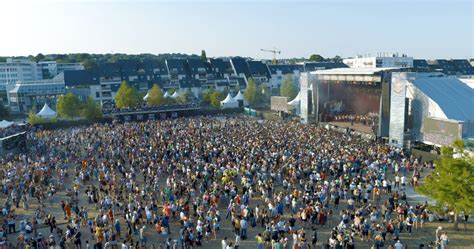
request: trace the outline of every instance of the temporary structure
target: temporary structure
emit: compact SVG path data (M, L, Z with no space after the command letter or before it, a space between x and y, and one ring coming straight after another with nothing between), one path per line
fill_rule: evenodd
M147 93L143 98L144 102L145 101L149 98L149 94L147 91Z
M37 116L48 119L55 118L57 115L55 111L53 111L45 102L45 104L41 110L37 114Z
M170 95L167 90L164 95L162 96L166 98L171 96Z
M244 97L240 90L239 90L237 94L233 99L237 101L243 101L244 99Z
M299 91L295 98L287 103L289 105L295 107L295 106L299 106L300 104L300 93Z
M472 108L474 105L474 89L469 86L458 79L454 77L427 73L425 74L419 73L415 79L410 79L406 86L406 98L414 101L420 103L425 116L444 119L449 119L461 121L470 121L474 120L474 112Z
M300 109L301 95L299 91L295 98L287 103L289 107L289 109L293 109L295 114L300 114Z
M176 91L169 97L173 98L177 98L179 96L178 91Z
M6 121L7 120L4 120L0 121L0 128L3 128L1 129L7 128L14 124L14 122Z
M236 96L235 95L233 99L238 102L239 107L243 107L244 105L244 97L240 90L239 90Z
M239 102L232 98L232 97L229 93L225 99L220 102L221 106L223 109L228 108L235 108L239 106Z

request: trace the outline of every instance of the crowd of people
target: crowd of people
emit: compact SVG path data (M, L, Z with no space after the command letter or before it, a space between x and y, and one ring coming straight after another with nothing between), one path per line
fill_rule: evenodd
M361 124L369 126L374 126L377 124L378 120L378 115L375 113L369 113L365 115L355 114L338 114L334 116L334 121L337 122L351 122L352 126L355 123Z
M293 122L260 120L242 116L220 116L216 117L193 117L156 121L102 124L64 129L37 131L29 135L30 153L2 157L0 173L3 226L0 231L0 248L192 248L211 245L224 249L249 248L295 249L324 248L355 248L359 245L367 245L376 248L404 248L401 234L407 236L424 227L430 214L425 203L415 203L408 200L405 190L409 184L417 184L422 170L433 165L420 162L403 151L380 143L310 125ZM440 230L436 240L441 248L446 248L447 235ZM423 247L417 244L415 248L435 248L426 240Z
M109 108L105 108L104 107L103 112L105 115L110 114L125 113L144 112L142 111L149 112L153 112L165 110L182 109L195 108L199 107L197 103L192 102L190 103L181 103L167 104L160 106L147 106L146 103L143 103L142 106L131 108L116 108L112 106Z

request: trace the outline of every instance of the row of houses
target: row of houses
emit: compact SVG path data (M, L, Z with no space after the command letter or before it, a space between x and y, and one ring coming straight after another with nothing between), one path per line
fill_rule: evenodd
M424 70L428 72L441 72L447 75L459 75L457 76L466 75L474 75L474 66L473 68L474 61L470 61L463 59L454 59L450 60L442 59L433 60L415 59L413 62L413 67Z
M57 96L70 91L84 101L89 95L102 104L112 103L122 82L126 81L140 92L147 92L154 84L158 84L163 90L176 89L181 92L189 89L197 96L206 89L213 88L217 90L232 89L244 89L251 77L259 84L265 84L272 88L279 88L286 75L292 75L294 84L298 85L299 73L306 71L343 67L348 67L341 63L322 62L318 63L306 63L295 65L268 65L260 61L249 60L244 58L236 57L234 58L215 58L205 61L198 59L169 59L161 63L157 61L150 61L146 63L134 61L122 61L115 63L107 63L91 70L68 70L60 73L51 79L45 79L30 81L18 81L14 84L7 84L5 88L5 96L13 113L24 113L36 108L37 109L46 102L54 107Z
M290 64L272 65L260 61L237 57L231 58L214 58L206 60L196 59L168 59L164 61L152 60L143 61L135 60L120 60L114 63L102 63L90 70L85 70L81 64L75 63L70 64L51 62L44 62L36 63L29 61L20 61L16 63L22 63L23 71L32 77L17 77L13 79L11 69L8 81L0 82L0 99L4 104L8 104L13 113L24 113L39 107L46 102L54 106L57 96L71 91L82 99L90 96L102 104L112 102L122 81L126 81L141 92L147 92L155 83L165 90L173 88L182 91L190 89L197 97L202 91L211 88L223 91L226 87L234 89L244 89L251 77L259 84L265 84L270 88L279 88L286 77L292 76L294 84L298 85L300 73L337 68L347 68L348 64L331 62L307 62L299 64ZM412 67L422 70L434 70L426 60L427 67L419 60L407 59L413 62L405 63L407 67ZM6 63L0 63L0 81L2 78L2 68L9 63L10 67L16 60L11 60ZM397 61L396 58L377 58L374 67L378 65L378 60ZM463 69L462 74L472 74L472 67ZM461 60L452 60L457 66ZM397 59L405 62L407 57ZM470 65L465 59L463 63ZM453 67L455 71L461 67Z

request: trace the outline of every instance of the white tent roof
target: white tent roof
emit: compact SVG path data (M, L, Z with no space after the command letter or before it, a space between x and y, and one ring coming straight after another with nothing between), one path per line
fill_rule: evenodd
M227 96L222 102L221 100L221 104L233 103L237 103L237 101L232 98L229 92Z
M169 97L174 98L175 98L179 96L178 91L176 91Z
M147 93L143 98L143 100L147 100L149 98L149 94L147 91Z
M298 93L294 99L287 103L288 105L297 106L300 104L300 92L298 92Z
M52 118L56 117L56 112L54 111L45 103L45 104L41 110L36 114L39 116L43 118Z
M236 96L235 95L233 99L237 101L242 100L244 100L244 97L240 90L239 90Z
M4 120L0 121L0 128L6 128L14 124L14 122L6 121L7 120Z
M170 97L169 93L168 92L167 90L163 96L163 97L167 98L165 97Z
M429 98L436 107L431 115L434 117L444 118L462 121L474 120L474 109L472 108L474 105L474 89L454 77L446 76L441 76L439 77L418 77L410 81L413 85Z

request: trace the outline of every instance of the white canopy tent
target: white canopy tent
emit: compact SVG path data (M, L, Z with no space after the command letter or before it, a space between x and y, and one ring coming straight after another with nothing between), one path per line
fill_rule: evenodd
M171 96L170 95L168 92L168 91L166 91L163 96L164 97L166 98Z
M409 81L406 88L406 97L413 100L420 101L417 103L422 103L425 116L444 119L449 119L461 121L470 121L474 120L474 109L471 107L474 106L474 89L469 86L458 79L454 77L442 75L424 74L419 74L417 78Z
M179 96L178 91L176 91L169 97L173 98L177 98Z
M149 94L147 91L147 93L143 98L144 102L145 101L149 98Z
M235 108L239 106L239 105L238 101L231 97L230 92L225 99L220 102L223 109L228 108Z
M301 105L300 104L300 98L301 100L300 93L300 92L298 92L298 93L293 100L289 101L287 104L294 107L297 106Z
M55 118L57 115L55 111L53 111L45 102L45 104L41 110L36 114L40 117L48 119Z
M237 101L239 107L243 107L244 105L244 101L245 103L244 97L240 90L239 90L237 94L236 95L233 99L236 101Z
M289 107L289 110L294 110L294 113L297 115L301 114L300 113L301 94L301 93L302 92L298 92L294 99L288 102L287 103Z
M239 90L237 94L235 95L233 99L237 101L243 101L244 99L244 97L240 90Z
M7 128L14 124L14 122L6 121L7 120L3 120L1 121L0 122L0 128L2 129Z

